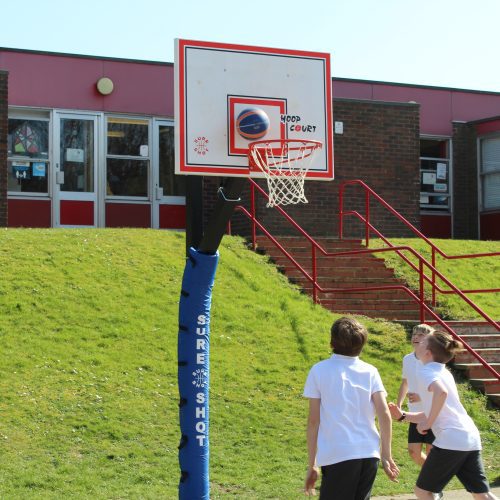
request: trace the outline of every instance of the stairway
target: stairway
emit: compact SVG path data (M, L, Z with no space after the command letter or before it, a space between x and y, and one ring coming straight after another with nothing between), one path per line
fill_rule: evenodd
M498 372L500 369L500 333L494 327L483 322L464 322L455 321L447 323L458 335ZM457 369L462 370L470 381L472 385L488 396L490 400L498 406L500 406L500 381L494 378L492 374L485 368L467 351L463 350L455 356L454 367Z
M325 307L337 313L356 314L415 324L419 322L419 307L403 290L355 292L318 293L319 302ZM371 254L341 257L325 257L317 250L317 281L322 288L359 288L392 285L404 285L405 283L394 276L393 270L386 267L384 261ZM469 322L447 321L448 325L472 348L498 372L500 369L500 333L493 327L483 322ZM454 367L463 371L474 387L486 394L493 403L500 407L500 382L467 351L463 350L455 356ZM257 238L257 251L267 255L292 283L299 285L305 293L312 295L312 285L279 249L268 239L262 236ZM295 237L278 237L278 241L312 277L312 255L311 244L303 238ZM365 249L360 240L341 240L329 238L317 238L316 242L328 252L341 252Z
M324 256L317 250L317 281L322 288L360 288L393 285L404 285L403 281L396 278L392 270L386 267L383 260L369 254L333 258ZM402 290L379 290L381 291L318 293L319 302L325 307L335 312L357 314L391 320L419 320L419 306ZM257 237L257 251L265 253L288 278L291 282L297 284L308 294L312 295L312 285L303 275L281 252L267 237ZM312 277L311 244L303 238L295 237L279 237L278 241ZM365 249L360 240L341 240L330 238L317 238L316 242L328 252L341 252Z

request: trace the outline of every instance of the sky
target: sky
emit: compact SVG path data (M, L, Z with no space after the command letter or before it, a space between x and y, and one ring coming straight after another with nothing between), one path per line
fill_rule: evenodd
M332 60L332 76L336 77L500 92L499 36L500 0L333 0L210 0L24 0L20 2L0 0L0 47L166 62L174 62L174 39L179 38L331 53Z

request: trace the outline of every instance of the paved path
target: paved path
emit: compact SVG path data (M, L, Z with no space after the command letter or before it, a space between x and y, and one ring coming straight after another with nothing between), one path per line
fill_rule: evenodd
M472 499L472 495L464 490L444 490L444 500L468 500ZM406 494L404 495L382 496L372 497L371 500L416 500L415 494ZM490 489L500 500L500 487L494 487Z

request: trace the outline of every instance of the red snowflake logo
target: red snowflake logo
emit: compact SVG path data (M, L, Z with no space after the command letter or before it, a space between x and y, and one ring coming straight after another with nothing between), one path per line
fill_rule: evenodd
M195 144L194 151L200 155L204 155L209 151L207 146L208 142L209 142L207 138L200 136L201 137L197 137L194 141Z

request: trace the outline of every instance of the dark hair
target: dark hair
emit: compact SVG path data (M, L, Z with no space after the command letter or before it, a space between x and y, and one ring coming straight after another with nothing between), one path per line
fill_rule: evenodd
M368 333L365 327L355 319L347 317L342 317L333 323L331 330L331 346L334 353L347 356L358 356L361 352L367 340Z
M462 349L462 343L456 340L448 333L440 331L435 331L426 337L427 341L427 348L432 354L433 360L440 363L446 363L454 357L456 351Z

